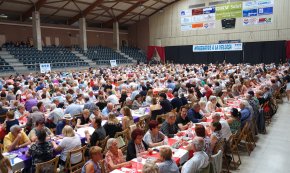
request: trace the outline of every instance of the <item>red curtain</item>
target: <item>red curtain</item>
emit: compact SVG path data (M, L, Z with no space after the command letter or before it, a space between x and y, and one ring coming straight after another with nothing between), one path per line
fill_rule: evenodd
M290 59L290 41L286 41L286 58L289 59Z
M164 47L154 46L148 46L147 55L147 62L149 62L152 58L154 54L155 51L155 49L158 54L160 58L161 62L165 63L165 49Z

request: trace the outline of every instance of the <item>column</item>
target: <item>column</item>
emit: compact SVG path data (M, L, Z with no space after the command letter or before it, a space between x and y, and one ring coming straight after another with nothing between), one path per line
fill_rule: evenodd
M118 21L115 21L113 24L113 43L114 49L119 50L120 50L120 46L119 35L119 26Z
M32 14L32 22L33 38L33 46L37 49L41 51L42 49L41 31L40 24L40 15L38 11L34 11Z
M86 26L86 22L85 18L80 18L79 21L80 37L79 37L80 39L79 44L80 42L80 47L85 51L87 51L87 41Z

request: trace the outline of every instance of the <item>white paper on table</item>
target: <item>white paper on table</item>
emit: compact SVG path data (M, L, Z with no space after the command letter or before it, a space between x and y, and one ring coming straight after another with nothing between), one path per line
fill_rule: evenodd
M111 173L124 173L124 172L116 169L110 172Z
M85 137L85 131L88 130L90 135L94 133L93 132L96 130L92 127L81 127L83 128L78 128L77 131L77 135L78 133L81 137Z
M141 162L143 166L146 162L146 159L142 158L142 162ZM135 158L131 161L138 163L137 158Z
M11 163L12 167L13 171L16 171L21 169L24 168L24 161L21 159L17 157L15 158L14 159L14 164ZM11 162L11 160L9 161Z

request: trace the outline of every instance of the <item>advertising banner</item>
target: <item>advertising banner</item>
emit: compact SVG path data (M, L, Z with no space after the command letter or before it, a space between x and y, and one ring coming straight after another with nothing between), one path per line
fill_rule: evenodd
M243 17L249 17L254 16L258 16L258 9L244 9L243 12Z
M242 2L234 2L232 3L217 5L215 11L216 9L216 19L218 20L230 18L239 18L243 16L242 12L242 8L243 6Z
M206 7L208 8L203 8L203 14L210 14L215 13L215 7Z
M191 10L183 10L180 12L180 16L184 17L185 16L191 16L192 14L191 15Z
M254 25L263 24L271 24L273 21L272 15L271 17L266 17L268 18L264 17L260 17L244 18L243 21L243 25L246 26Z
M40 65L40 72L43 73L51 72L51 67L49 63L43 63L38 65Z
M182 16L181 21L182 26L184 24L188 24L192 23L192 17L183 17Z
M258 15L260 16L265 15L269 15L273 14L273 7L265 7L263 8L259 8L258 11Z
M203 45L193 45L193 52L204 52L221 51L239 51L243 49L242 43L234 43L230 44L219 44Z

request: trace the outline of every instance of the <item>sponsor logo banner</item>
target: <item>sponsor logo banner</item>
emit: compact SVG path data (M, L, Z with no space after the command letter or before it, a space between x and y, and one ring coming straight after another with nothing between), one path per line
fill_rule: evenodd
M259 16L264 15L269 15L273 14L273 7L266 7L264 8L259 8L258 10L258 14Z
M220 51L239 51L243 49L242 47L242 43L233 43L231 44L219 44L203 45L193 45L193 52L203 52Z
M242 17L242 9L243 5L242 2L235 2L231 3L219 5L216 6L216 19L219 20L229 18L238 18Z
M180 16L184 17L185 16L191 16L191 10L183 10L180 12Z

